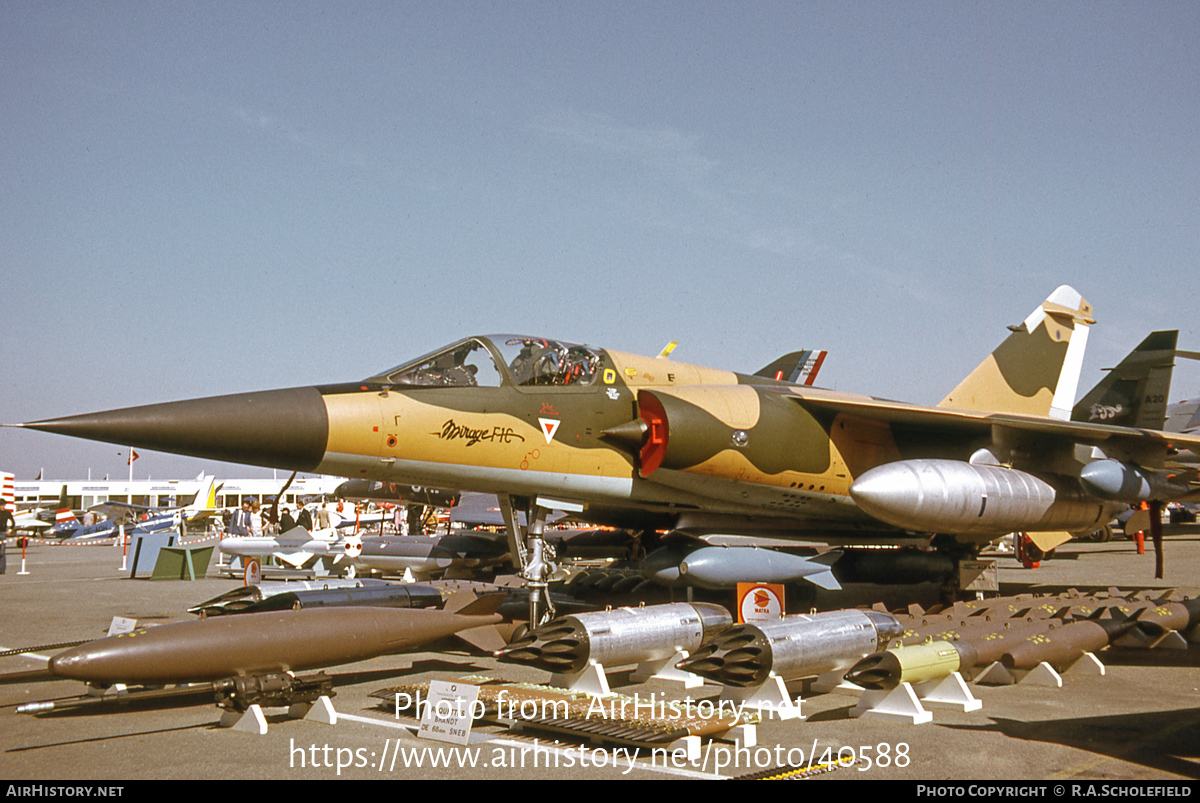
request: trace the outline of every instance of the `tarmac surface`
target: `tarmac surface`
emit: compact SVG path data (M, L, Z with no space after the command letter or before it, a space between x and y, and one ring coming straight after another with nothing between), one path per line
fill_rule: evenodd
M738 778L789 763L810 766L853 754L860 762L815 777L822 779L1132 781L1200 779L1200 645L1171 649L1108 648L1097 655L1107 669L1103 676L1066 672L1061 689L1030 685L970 686L983 708L970 713L936 710L931 724L913 725L849 717L857 697L841 691L819 695L788 686L802 697L803 720L767 720L758 726L755 748L720 742L706 743L695 764L624 751L479 723L467 748L416 739L409 730L417 722L368 697L371 692L399 684L482 675L522 682L546 683L545 671L503 664L453 641L440 650L381 658L325 670L335 677L337 724L287 719L281 709L268 709L269 732L262 736L218 727L221 711L212 704L139 707L114 706L33 716L13 713L17 704L80 695L82 683L59 681L0 686L0 778L40 780L432 778L439 779ZM121 554L115 547L31 546L22 576L20 551L9 543L7 573L0 576L1 650L104 636L113 616L131 617L148 624L191 620L183 609L241 584L214 574L195 582L131 580L120 572ZM1140 557L1130 541L1064 545L1056 558L1028 571L1009 557L999 561L1003 594L1120 590L1175 589L1175 598L1200 595L1200 534L1166 539L1166 581L1155 581L1153 550ZM689 690L660 681L628 686L629 669L609 676L613 691L647 700L717 697L718 687ZM53 650L0 657L0 674L41 668Z

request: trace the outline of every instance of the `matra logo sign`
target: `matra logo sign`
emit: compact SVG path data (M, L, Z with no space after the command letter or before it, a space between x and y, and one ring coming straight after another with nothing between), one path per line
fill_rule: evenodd
M737 588L738 598L738 623L764 622L782 618L784 614L785 591L783 584L739 583Z

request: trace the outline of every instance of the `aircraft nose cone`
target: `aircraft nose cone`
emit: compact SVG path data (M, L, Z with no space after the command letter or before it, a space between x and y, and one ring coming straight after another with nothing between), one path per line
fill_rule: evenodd
M320 391L315 386L221 396L149 405L27 423L22 426L43 431L140 448L226 461L301 471L313 471L323 458L328 438L328 413Z

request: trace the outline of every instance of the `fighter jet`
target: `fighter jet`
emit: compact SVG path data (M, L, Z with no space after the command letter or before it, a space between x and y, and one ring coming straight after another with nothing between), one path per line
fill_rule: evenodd
M1099 448L1125 474L1157 469L1173 450L1200 446L1200 436L1069 420L1093 309L1073 288L1062 286L1034 309L981 364L935 407L907 404L533 336L501 335L470 337L357 382L237 394L24 423L23 427L223 461L497 495L508 526L510 551L532 588L544 583L554 570L541 537L546 510L556 507L581 517L613 511L688 532L767 533L839 544L933 544L954 557L969 555L990 540L1013 531L1088 532L1125 503L1088 492L1081 485L1077 445ZM522 527L515 513L522 508L530 514Z

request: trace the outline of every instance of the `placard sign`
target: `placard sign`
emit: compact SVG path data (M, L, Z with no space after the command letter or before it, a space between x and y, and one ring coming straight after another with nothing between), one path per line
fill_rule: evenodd
M473 721L473 710L478 697L479 687L471 684L435 680L431 682L417 737L464 745L467 745Z
M769 621L782 618L785 610L785 590L782 584L751 583L738 583L737 591L738 597L738 622L743 623Z

